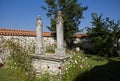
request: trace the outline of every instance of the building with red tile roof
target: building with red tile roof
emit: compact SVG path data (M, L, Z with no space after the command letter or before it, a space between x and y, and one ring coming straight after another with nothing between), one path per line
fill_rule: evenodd
M26 48L27 50L30 46L31 48L36 45L36 31L22 30L10 29L0 28L0 41L3 40L1 38L3 38L7 40L11 40L11 39L15 41L16 43L16 41L19 42L19 43L21 46ZM42 33L43 35L43 43L44 47L48 47L54 44L56 44L56 40L54 38L54 34L50 32L44 32ZM88 36L85 34L75 34L75 39L74 43L78 43L82 41L84 38L84 37Z
M22 36L35 37L36 36L36 32L34 31L24 30L20 30L10 29L0 28L0 35L7 36ZM53 37L53 34L50 32L43 32L43 37ZM85 34L75 34L75 37L78 38L83 37L88 35Z
M35 31L21 30L10 29L0 28L0 35L7 36L28 36L29 37L30 36L35 37L36 36L36 32ZM52 35L52 33L50 32L43 32L43 36L47 37L51 37Z

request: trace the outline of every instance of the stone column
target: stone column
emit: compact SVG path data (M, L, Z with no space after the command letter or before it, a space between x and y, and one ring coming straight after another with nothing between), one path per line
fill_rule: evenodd
M57 40L57 48L56 53L60 56L66 55L65 54L64 41L64 33L63 24L64 22L62 16L61 11L58 11L56 21L56 26Z
M36 30L36 51L35 49L36 54L43 54L44 53L43 44L42 30L42 24L40 16L37 17Z

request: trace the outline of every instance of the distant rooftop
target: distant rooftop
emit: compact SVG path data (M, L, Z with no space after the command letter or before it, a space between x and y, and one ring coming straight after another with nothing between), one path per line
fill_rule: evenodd
M27 36L31 37L29 36L35 37L36 36L36 32L35 31L23 30L10 29L0 28L0 35L7 36ZM43 32L43 37L52 37L54 35L50 32ZM75 37L78 38L83 37L88 35L85 34L75 34Z

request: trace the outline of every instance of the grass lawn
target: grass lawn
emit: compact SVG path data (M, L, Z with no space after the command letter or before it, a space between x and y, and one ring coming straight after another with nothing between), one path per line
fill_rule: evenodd
M0 81L23 81L19 79L15 77L14 77L9 69L1 68L0 69Z
M88 81L120 81L120 58L110 58L112 59L108 59L106 64L101 65L93 67L88 73L88 78L86 77L88 80L86 81L90 80ZM102 64L102 61L101 62Z
M91 69L89 71L85 72L84 71L83 81L120 81L120 57L109 58L105 58L92 55L87 55L88 59L87 58L86 62L91 65ZM81 73L80 75L78 75L74 81L79 81Z
M84 62L90 65L90 67L89 65L90 69L84 72L81 73L83 74L79 73L79 75L75 76L75 77L74 81L81 81L81 76L82 74L83 79L82 81L120 81L120 57L108 58L99 57L94 55L86 55L87 57L86 61ZM4 67L0 68L0 81L22 81L19 77L19 79L15 77L12 75L11 76L11 71L8 70L10 69L2 68ZM87 67L88 66L84 67L87 68Z

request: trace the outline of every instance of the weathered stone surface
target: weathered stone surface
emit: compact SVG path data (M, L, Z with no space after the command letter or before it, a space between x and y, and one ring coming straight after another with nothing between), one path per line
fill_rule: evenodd
M48 60L59 62L63 62L68 59L69 56L70 58L70 55L59 56L54 54L46 54L42 55L32 54L30 56L35 59L39 59Z
M57 35L57 47L56 54L60 56L65 55L64 41L64 32L63 25L64 21L63 20L61 11L58 11L57 17L56 20L56 27L57 31L56 29Z
M0 52L0 65L3 65L10 56L10 52L8 51L6 52L2 53L4 52Z
M44 52L43 43L42 30L42 24L40 16L38 16L37 19L36 27L37 25L36 32L36 51L35 49L36 54L43 54Z
M46 72L50 73L51 74L56 75L63 71L65 68L65 66L70 56L67 55L63 56L58 56L54 54L48 55L38 55L34 54L29 56L33 57L32 58L32 64L35 70L37 75L44 74Z

